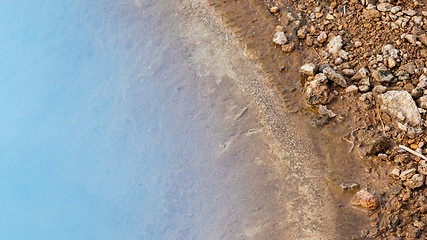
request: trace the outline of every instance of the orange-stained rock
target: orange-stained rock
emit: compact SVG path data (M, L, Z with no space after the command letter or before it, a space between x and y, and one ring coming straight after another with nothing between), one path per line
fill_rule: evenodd
M375 196L370 193L365 189L363 189L356 193L351 202L353 206L365 209L371 211L376 209L379 205L379 201Z

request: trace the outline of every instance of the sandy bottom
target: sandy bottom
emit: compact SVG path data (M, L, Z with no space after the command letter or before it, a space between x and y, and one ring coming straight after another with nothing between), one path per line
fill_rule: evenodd
M151 74L141 77L159 85L152 89L171 102L155 110L164 115L159 132L166 131L168 124L173 124L172 129L181 129L166 135L161 141L164 146L169 146L174 165L169 167L162 181L162 212L157 222L147 224L148 231L159 239L344 239L357 233L364 223L363 214L349 207L348 197L334 195L328 175L331 166L324 154L318 147L318 139L304 117L286 113L279 95L268 83L268 79L257 64L248 60L244 51L224 28L203 0L174 1L160 0L135 0L133 12L145 23L138 31L143 31L147 45L156 57L145 59ZM326 136L321 141L327 141L331 152L335 143ZM181 144L175 144L178 138Z

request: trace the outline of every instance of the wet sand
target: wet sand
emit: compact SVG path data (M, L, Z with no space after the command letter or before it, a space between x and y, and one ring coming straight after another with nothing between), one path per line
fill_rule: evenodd
M332 159L319 148L319 139L328 145L327 149L334 153L341 152L334 149L335 143L333 139L313 131L303 116L289 114L284 106L280 94L271 86L271 81L258 63L248 60L248 55L215 16L205 1L192 0L173 3L166 1L135 1L135 5L142 14L142 19L150 19L151 30L143 29L146 34L158 37L150 40L161 52L161 58L152 60L154 65L172 60L172 64L160 67L155 74L159 79L164 76L170 78L166 87L170 92L172 105L162 111L169 112L171 118L183 119L182 128L203 134L195 139L196 134L176 133L173 137L182 139L184 149L191 149L192 153L181 155L177 164L168 170L163 196L164 215L160 220L162 227L152 226L153 233L160 239L344 239L357 234L364 223L363 214L350 207L346 197L334 190L327 175L338 168L334 161L344 161ZM164 140L163 145L175 140L171 138ZM180 115L188 112L193 113L186 116Z

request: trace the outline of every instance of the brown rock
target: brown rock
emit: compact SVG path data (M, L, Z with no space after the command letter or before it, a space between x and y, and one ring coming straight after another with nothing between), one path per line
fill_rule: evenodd
M362 208L370 211L375 210L379 205L379 201L375 196L370 193L365 189L358 191L357 193L353 198L351 201L352 205L356 207Z
M295 48L295 43L293 42L291 43L282 45L282 49L285 53L289 53L293 51Z

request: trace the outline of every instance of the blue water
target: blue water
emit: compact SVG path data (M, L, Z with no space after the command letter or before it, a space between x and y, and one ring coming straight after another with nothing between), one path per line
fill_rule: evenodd
M156 81L153 74L161 68L161 64L154 65L148 47L150 37L139 31L144 26L144 22L134 22L137 17L127 15L131 5L128 1L93 0L89 1L25 0L19 1L3 0L0 9L0 147L0 239L149 239L155 237L155 225L162 215L161 188L163 182L160 171L168 171L166 160L180 149L179 144L171 150L162 149L161 117L166 117L157 106L156 92L161 86L150 81Z

